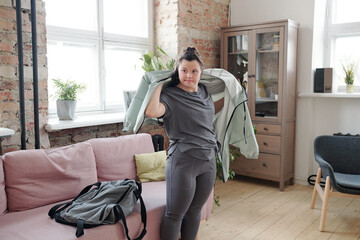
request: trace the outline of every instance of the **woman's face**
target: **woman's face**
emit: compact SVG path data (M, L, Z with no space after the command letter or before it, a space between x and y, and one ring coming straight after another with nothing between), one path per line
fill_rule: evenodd
M195 60L190 61L184 60L182 60L180 64L178 69L180 82L177 86L182 89L189 92L196 92L198 88L198 85L202 71L199 62Z

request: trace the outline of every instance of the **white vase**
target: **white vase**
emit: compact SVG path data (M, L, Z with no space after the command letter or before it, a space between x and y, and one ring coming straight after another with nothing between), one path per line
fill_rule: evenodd
M67 100L57 100L57 113L59 120L71 120L75 119L75 113L76 105L77 101Z
M349 93L353 93L354 91L354 87L356 86L352 85L346 85L346 92Z

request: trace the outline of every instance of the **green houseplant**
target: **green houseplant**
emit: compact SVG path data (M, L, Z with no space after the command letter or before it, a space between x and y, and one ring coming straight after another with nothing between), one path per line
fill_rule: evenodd
M358 66L357 63L353 62L350 62L350 63L343 65L345 64L342 64L342 68L344 72L345 75L344 80L346 84L346 88L347 92L352 92L354 91L354 87L353 83L356 75L357 73Z
M166 70L172 70L174 69L175 59L170 59L170 61L166 63L161 59L161 55L168 56L167 53L158 46L157 45L155 52L150 51L150 52L145 53L142 58L139 58L143 61L143 65L142 68L143 68L145 72L153 71Z
M55 98L57 99L56 104L57 102L57 113L60 120L73 120L75 117L75 110L77 101L77 97L79 93L83 92L86 88L86 84L79 84L75 82L77 81L72 80L52 79L55 87L56 89Z

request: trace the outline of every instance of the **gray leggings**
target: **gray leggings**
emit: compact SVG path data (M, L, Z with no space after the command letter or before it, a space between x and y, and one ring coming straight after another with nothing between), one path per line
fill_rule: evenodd
M199 227L201 215L201 211L211 192L215 182L216 173L215 150L211 160L203 160L195 158L185 153L182 153L178 148L168 157L165 171L167 200L166 209L161 227L161 240L178 240L179 234L181 231L181 240L195 240Z

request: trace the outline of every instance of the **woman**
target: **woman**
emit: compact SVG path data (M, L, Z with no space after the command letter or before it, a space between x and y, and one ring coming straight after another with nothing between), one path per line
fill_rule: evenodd
M195 240L200 223L201 209L208 198L214 185L216 174L216 166L215 155L217 151L217 143L213 125L215 110L214 104L206 87L198 83L204 67L197 50L192 47L187 47L178 57L175 69L168 86L163 89L163 83L157 87L144 113L149 117L163 117L165 130L170 140L170 145L168 149L168 156L165 173L167 197L167 204L161 228L161 239L166 240L177 240L181 231L181 240ZM217 106L221 107L224 101L219 101Z

